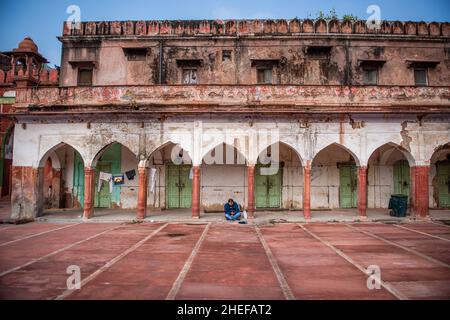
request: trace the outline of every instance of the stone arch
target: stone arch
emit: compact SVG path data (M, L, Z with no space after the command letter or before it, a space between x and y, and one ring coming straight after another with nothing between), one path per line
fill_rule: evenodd
M408 162L410 167L414 166L416 163L416 161L411 152L406 149L400 145L391 141L390 142L384 143L378 146L376 146L372 151L371 149L370 155L367 160L368 164L370 160L377 150L378 150L386 146L390 146L393 147L392 151L391 151L379 161L384 164L387 158L393 151L397 150L401 152Z
M283 141L280 139L279 141L272 143L268 143L262 146L257 150L256 159L250 159L255 163L257 163L258 160L261 155L268 147L272 146L277 143L278 143L285 146L294 151L294 152L297 156L301 165L303 166L304 164L304 160L300 153L298 149L290 143L285 141Z
M55 153L55 151L64 146L68 146L74 149L80 156L84 164L86 165L86 159L84 158L82 153L75 147L71 144L64 142L60 142L47 149L41 156L40 154L39 159L37 167L41 168L45 166L45 161L46 161L48 157L53 157L51 162L55 161L54 157L58 158L58 162L60 165L60 161L59 159Z
M333 142L318 150L317 149L313 156L311 161L312 163L319 153L331 146L336 146L342 149L348 153L352 156L357 166L361 166L361 162L359 158L354 151L347 147L339 143L335 142Z
M135 152L125 145L118 141L113 141L105 145L96 152L90 164L91 167L96 167L97 163L99 159L109 147L116 143L127 149L130 152L139 160L139 155L135 153Z
M145 166L148 166L150 159L154 156L156 152L160 151L167 147L171 145L178 146L182 151L183 149L183 161L186 163L192 163L192 156L190 151L185 148L179 143L175 142L171 140L166 140L166 141L152 149L151 150L146 157L145 162ZM186 157L185 159L186 156L188 161L190 162L186 162ZM185 152L187 153L185 155L184 151Z
M434 150L429 159L430 163L433 163L439 157L443 154L449 153L450 151L450 140L449 142L441 144L437 147Z
M203 163L205 157L210 153L215 150L219 147L225 147L225 151L226 153L228 148L228 150L232 149L233 151L233 162L234 162L235 158L234 152L236 152L236 157L237 163L232 164L244 164L248 163L248 159L244 154L237 146L224 142L219 142L219 143L214 146L214 147L207 149L207 151L201 153L201 159ZM240 163L240 160L243 160L244 163ZM228 158L226 158L227 162ZM229 163L225 163L223 164L227 164Z

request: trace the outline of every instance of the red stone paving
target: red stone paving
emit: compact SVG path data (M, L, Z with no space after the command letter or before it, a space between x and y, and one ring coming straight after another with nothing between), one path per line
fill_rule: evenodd
M143 240L161 227L162 223L125 224L101 223L85 223L59 230L53 230L70 224L30 223L9 228L0 228L0 249L0 299L53 299L65 292L68 275L65 271L69 265L80 265L82 280L96 272L97 276L65 298L70 299L165 299L169 292L175 293L175 299L285 299L285 294L253 225L243 225L219 223L212 224L201 242L205 224L170 223L143 243ZM342 252L351 260L365 268L373 264L381 266L381 279L403 296L412 299L450 299L450 269L442 263L449 263L450 242L389 225L377 223L361 223L349 225L361 229L355 230L344 224L311 223L303 226L309 231ZM274 260L294 297L298 299L397 299L385 289L369 290L366 285L367 277L362 271L296 224L276 224L260 226L262 236L273 254ZM425 222L406 224L402 226L445 238L450 238L450 227ZM423 257L359 231L366 231L427 256ZM197 242L201 244L184 278L181 273ZM98 273L98 269L118 257L122 258ZM177 279L181 280L179 290L174 284ZM23 265L23 267L5 274L4 272ZM47 231L51 231L41 235L35 235ZM128 250L128 255L121 256Z
M405 229L401 229L391 225L381 225L365 224L361 225L357 224L353 226L376 235L393 242L421 253L450 265L450 245L444 246L441 244L449 242L421 234L412 232Z
M66 270L68 266L73 265L79 266L81 270L81 276L85 277L94 272L107 262L146 236L153 230L155 230L160 224L148 224L144 225L124 225L87 242L76 246L41 261L37 262L22 269L6 275L0 278L0 298L8 298L11 291L22 299L47 299L54 298L65 291L66 287L66 281L68 277ZM59 236L54 233L61 231L56 231L49 235L53 235L53 240L58 240ZM42 243L36 243L33 247L42 247ZM91 228L98 224L84 224ZM34 254L34 258L42 255L42 253ZM28 260L32 258L28 256Z
M47 223L49 224L37 223L30 223L16 226L6 225L5 229L0 231L0 245L7 242L38 234L40 233L58 229L66 226L69 224Z
M165 299L178 275L205 227L205 225L168 225L155 236L131 253L115 264L109 269L90 282L80 291L70 296L71 299Z
M176 297L178 299L284 299L284 296L262 245L258 238L253 226L245 225L234 225L219 224L212 225L193 263L190 271L187 275Z
M405 227L422 232L427 233L444 238L450 240L450 226L440 225L429 223L416 223L414 224L410 224L404 225Z
M308 225L307 228L349 256L354 260L365 268L371 265L378 265L381 269L381 277L383 281L387 282L393 287L404 294L407 298L416 299L428 298L443 299L450 299L450 288L449 284L450 276L450 269L444 270L439 265L405 250L363 234L344 225L339 224L329 225L313 224L315 225ZM428 269L430 274L436 275L435 280L431 281L423 281L419 277L419 273L425 269ZM405 278L409 278L413 277L416 281L405 283ZM361 242L372 241L374 245L368 245ZM448 247L448 243L441 241L443 246ZM381 228L377 224L374 228ZM408 290L401 289L406 287Z
M286 224L262 228L263 236L269 244L274 255L287 279L288 283L297 299L396 299L384 289L376 290L369 290L366 285L367 276L323 244L310 236L297 225Z

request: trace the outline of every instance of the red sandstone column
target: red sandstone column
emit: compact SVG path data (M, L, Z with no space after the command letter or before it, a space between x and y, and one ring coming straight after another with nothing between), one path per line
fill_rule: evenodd
M367 203L367 167L362 166L358 168L358 200L358 212L361 217L365 217L366 215Z
M95 182L94 184L95 172L95 168L86 167L84 171L85 172L84 187L84 210L83 217L84 219L88 219L92 217L93 215L93 200L94 190Z
M309 161L308 162L304 168L304 173L303 171L304 177L304 184L303 203L303 210L304 218L306 219L310 219L311 217L311 165Z
M200 217L200 167L198 166L193 166L193 171L192 192L192 218L197 219Z
M409 200L408 198L409 203L410 211L415 214L416 211L415 206L416 205L415 200L415 187L414 183L415 179L415 167L410 167L410 185Z
M254 216L255 207L254 198L254 178L255 168L252 164L247 167L248 185L248 218L253 220Z
M147 203L148 173L148 168L144 167L139 167L138 170L139 175L138 196L138 198L137 219L144 219L146 216Z
M414 176L413 174L414 180L413 182L414 186L414 200L413 198L415 211L416 216L424 217L428 216L429 200L429 189L428 182L430 166L415 166L414 169Z

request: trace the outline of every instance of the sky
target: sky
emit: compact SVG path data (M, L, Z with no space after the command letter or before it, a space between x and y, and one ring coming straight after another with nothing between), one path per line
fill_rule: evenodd
M71 4L80 7L81 21L116 20L170 20L193 19L251 19L260 18L285 19L314 17L320 11L327 12L333 8L340 17L345 14L353 14L364 20L371 15L366 12L369 5L376 5L380 7L381 19L385 20L422 21L450 21L450 0L318 0L274 0L270 1L262 0L156 0L4 0L0 0L0 51L8 51L16 47L24 37L29 36L35 41L39 48L40 53L50 61L50 65L60 65L60 57L61 45L57 38L62 32L63 21L67 20L71 13L67 13L67 9Z

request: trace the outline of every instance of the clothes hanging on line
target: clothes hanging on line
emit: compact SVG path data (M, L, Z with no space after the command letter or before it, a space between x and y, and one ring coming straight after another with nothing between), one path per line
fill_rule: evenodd
M150 171L150 192L153 193L155 192L156 182L156 173L157 169L153 168L151 168Z
M124 174L116 174L118 175L113 175L112 179L114 183L114 185L123 185L124 183Z
M135 175L136 177L136 172L134 168L133 170L132 170L125 172L126 175L128 180L134 180Z
M98 192L100 192L102 185L103 181L105 181L109 183L109 192L112 193L113 187L112 174L110 173L100 172L99 175L98 188Z

